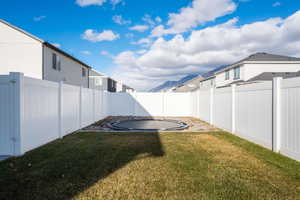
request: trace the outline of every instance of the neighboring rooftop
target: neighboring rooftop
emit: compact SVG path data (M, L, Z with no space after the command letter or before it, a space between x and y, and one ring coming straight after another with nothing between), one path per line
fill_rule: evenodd
M261 52L263 53L256 53L251 55L244 59L238 62L251 61L300 61L300 58L285 56L272 54Z
M210 71L203 75L203 78L204 76L206 80L210 78L214 77L215 74L222 72L226 70L234 67L244 62L268 62L266 61L275 62L294 62L300 62L300 58L294 57L271 54L263 52L258 52L247 57L234 63L228 65L224 65L216 68Z
M252 78L247 81L269 81L273 80L274 77L282 77L284 79L289 78L300 77L300 72L265 72L261 74L259 74L259 75Z
M204 79L202 76L198 76L194 78L193 79L186 82L178 86L173 89L173 92L188 92L193 91L199 88L199 85L200 81Z

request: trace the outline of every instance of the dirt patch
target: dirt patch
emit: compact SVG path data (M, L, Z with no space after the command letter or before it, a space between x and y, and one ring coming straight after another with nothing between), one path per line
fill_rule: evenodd
M108 124L113 122L116 121L128 120L133 119L157 119L161 120L163 119L170 120L174 120L181 121L189 125L188 128L184 129L185 130L167 131L168 132L203 132L216 131L220 130L212 126L205 122L195 118L189 117L143 117L123 116L114 116L112 117L108 117L93 124L79 131L80 132L84 131L88 131L115 132L121 132L118 130L114 130L109 127Z

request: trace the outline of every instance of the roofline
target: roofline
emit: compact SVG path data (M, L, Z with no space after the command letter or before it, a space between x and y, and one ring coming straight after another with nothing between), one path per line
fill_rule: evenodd
M57 51L67 57L82 65L83 65L87 68L92 69L92 67L83 62L71 55L60 49L56 47L52 44L48 42L43 42L43 46L44 45L56 51Z
M98 76L107 76L103 73L98 71L93 68L93 69L90 70L93 71L101 75Z
M215 75L212 75L208 77L203 79L204 80L199 81L201 82L215 78Z
M229 66L222 69L218 71L214 72L215 75L231 69L240 65L247 64L300 64L300 61L243 61L241 62L236 63L229 65Z
M0 19L0 23L1 22L6 25L26 35L32 38L33 39L38 41L39 42L43 43L45 41L35 36L24 30L23 30L20 28L11 24L8 22L2 19Z

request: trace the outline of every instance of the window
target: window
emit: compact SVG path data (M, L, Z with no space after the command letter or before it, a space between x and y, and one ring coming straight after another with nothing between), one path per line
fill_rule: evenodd
M57 55L54 53L52 53L52 68L56 70L57 68Z
M225 72L225 80L229 80L230 78L230 72L231 71L227 70Z
M61 71L61 63L59 55L58 57L57 54L53 53L52 53L52 68L55 70Z
M86 75L86 69L84 68L82 68L82 76L85 77Z
M60 71L61 71L61 61L60 57L57 57L57 65L56 63L57 67L57 70Z
M234 70L234 79L240 79L240 67L235 67Z

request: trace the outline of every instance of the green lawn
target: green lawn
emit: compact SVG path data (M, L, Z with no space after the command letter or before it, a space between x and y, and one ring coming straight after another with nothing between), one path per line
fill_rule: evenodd
M19 158L14 158L0 162L0 199L106 199L138 199L235 199L300 199L300 163L279 155L227 133L221 132L213 133L87 133L74 134L30 152Z

